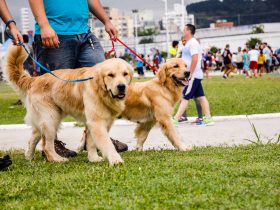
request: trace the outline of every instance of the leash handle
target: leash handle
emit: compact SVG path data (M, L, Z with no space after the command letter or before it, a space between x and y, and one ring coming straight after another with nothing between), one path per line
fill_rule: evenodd
M60 80L66 82L76 83L91 80L94 78L92 77L85 78L79 79L69 80L61 78L53 73L53 72L44 66L36 60L28 50L24 44L25 43L19 42L18 45L23 47L26 52L29 56L35 63L38 66L44 70L48 73ZM10 20L6 23L5 32L8 38L11 38L9 39L14 40L13 36L8 32L8 28L10 23L15 22L14 20Z
M118 42L117 41L130 51L131 53L137 57L152 69L153 73L155 74L157 71L156 67L153 66L149 63L143 58L135 51L132 49L126 44L118 38L114 38L116 39L112 39L112 48L106 55L106 60L109 57L112 52L115 52L115 46L114 42Z

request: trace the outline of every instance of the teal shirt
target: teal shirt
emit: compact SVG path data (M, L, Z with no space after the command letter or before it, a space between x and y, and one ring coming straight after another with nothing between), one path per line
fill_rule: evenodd
M44 5L46 14L49 22L51 26L55 31L59 35L75 35L85 33L89 30L88 22L89 16L89 9L87 0L44 0ZM35 24L35 34L38 35L40 34L40 28L37 22Z

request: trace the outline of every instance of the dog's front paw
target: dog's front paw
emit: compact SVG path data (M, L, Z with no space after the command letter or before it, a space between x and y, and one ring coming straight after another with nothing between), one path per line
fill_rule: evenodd
M108 159L110 166L120 165L124 163L124 162L121 157L117 152L116 155L114 155L108 158Z
M102 162L104 159L100 156L97 155L92 157L90 156L88 156L88 160L93 163Z
M184 146L183 146L179 148L179 151L188 152L188 151L192 151L193 149L193 147L189 146L190 147Z
M137 145L136 148L137 151L143 151L143 146L141 145Z
M34 155L34 153L32 151L28 150L26 150L25 153L25 159L31 161L33 159Z
M70 161L69 160L69 159L61 157L51 160L51 162L56 162L61 163Z

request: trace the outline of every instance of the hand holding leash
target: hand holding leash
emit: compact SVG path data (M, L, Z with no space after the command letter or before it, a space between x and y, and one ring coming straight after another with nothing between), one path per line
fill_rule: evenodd
M9 28L11 36L13 37L13 43L16 45L20 45L20 43L23 43L23 38L21 34L16 26L16 22L13 20L9 20L8 22L7 20L6 27L7 28Z

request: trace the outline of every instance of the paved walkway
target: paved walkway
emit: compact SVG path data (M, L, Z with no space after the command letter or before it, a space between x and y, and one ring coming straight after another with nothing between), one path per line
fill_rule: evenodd
M191 124L182 124L177 128L184 141L187 145L204 146L219 146L217 145L230 146L250 143L244 139L254 140L255 136L248 120L243 116L229 116L227 117L215 117L216 122L214 126L198 126ZM8 125L10 126L0 125L0 150L19 149L24 149L26 146L31 133L30 128L24 125ZM257 115L249 117L251 121L256 127L258 132L262 135L263 139L272 138L277 139L276 135L280 133L280 113L276 114L266 115ZM130 150L134 150L136 143L133 131L136 125L127 121L118 120L111 129L110 136L128 144ZM58 134L59 138L65 142L69 148L76 149L82 136L83 128L73 127L73 123L65 123L63 127ZM155 127L149 135L143 149L153 149L151 148L160 149L173 148L172 146L162 133L159 127Z

